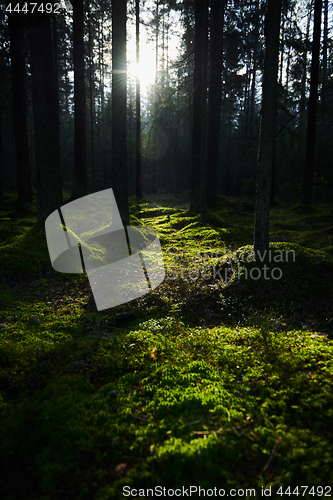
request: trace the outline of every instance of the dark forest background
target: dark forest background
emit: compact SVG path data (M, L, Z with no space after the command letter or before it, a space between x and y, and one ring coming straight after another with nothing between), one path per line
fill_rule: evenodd
M126 2L96 1L73 1L73 11L66 11L63 4L40 4L32 11L32 4L17 2L3 4L0 13L1 32L0 47L0 193L17 191L19 207L27 207L37 190L39 219L45 217L63 202L62 195L76 197L109 187L114 188L124 219L128 219L127 197L135 195L139 198L154 193L183 193L193 210L214 207L217 195L242 196L247 203L254 204L255 196L265 45L265 2L256 0L244 2L223 0ZM272 199L299 201L332 201L333 184L332 161L332 43L329 24L330 10L328 0L300 2L284 0L276 3L279 26L278 66L276 70L276 117L274 125L274 147L270 168L272 172ZM149 91L148 100L140 106L140 82L126 83L126 16L137 30L137 51L140 44L140 21L148 23L156 54L156 79ZM169 32L179 32L180 57L175 61L169 61ZM180 11L180 26L172 25L173 11ZM309 106L311 81L313 107ZM145 49L140 47L140 58L145 58Z

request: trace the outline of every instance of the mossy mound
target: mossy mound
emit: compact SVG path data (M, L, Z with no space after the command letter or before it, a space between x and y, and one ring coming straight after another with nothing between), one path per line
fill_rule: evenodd
M277 313L306 323L316 328L325 329L333 328L331 324L333 297L333 260L328 258L326 254L291 243L276 243L271 245L270 249L265 256L257 256L252 261L253 248L249 246L240 248L231 256L230 261L235 270L236 277L226 288L226 295L236 297L240 302L243 298L247 304L258 310L273 310Z

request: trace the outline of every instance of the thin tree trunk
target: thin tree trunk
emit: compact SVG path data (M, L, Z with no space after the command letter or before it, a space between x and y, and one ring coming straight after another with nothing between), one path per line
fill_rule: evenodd
M156 0L156 5L155 14L156 18L155 21L156 25L155 30L155 83L157 83L158 77L158 71L159 51L159 0Z
M24 32L24 14L14 12L9 15L10 46L11 68L13 113L14 125L15 150L16 164L16 183L18 199L18 205L21 209L29 207L32 200L32 195L30 173L28 144L27 121L27 103L26 70Z
M86 113L85 90L85 77L84 54L84 15L83 0L78 0L73 7L73 50L74 72L74 171L73 198L78 198L87 194L87 176L86 153Z
M329 148L328 142L329 138L328 134L327 111L326 105L327 105L326 91L328 84L328 66L327 62L328 50L328 0L323 0L324 8L323 37L322 73L322 86L321 103L320 136L321 138L320 143L319 154L320 154L317 166L317 175L318 181L317 190L320 186L319 181L321 177L321 169L328 166L329 156L328 152Z
M126 7L127 2L124 0L113 0L112 3L112 177L112 182L111 187L113 188L117 204L124 224L129 224L128 195L127 149L126 97Z
M284 56L285 36L285 25L286 17L284 13L283 13L281 17L282 17L281 36L281 41L280 60L280 72L279 81L280 85L283 85L283 62Z
M255 252L262 252L269 249L269 217L271 197L272 177L274 158L275 125L276 119L277 81L279 52L279 41L281 8L282 0L267 0L265 16L265 46L261 112L259 144L258 158L256 200L255 218L254 249Z
M89 0L87 1L88 8L88 36L89 64L89 90L90 112L90 127L91 149L91 158L92 180L92 185L93 193L95 190L95 154L94 131L95 111L94 102L94 76L93 57L92 44L91 21L91 13L89 7Z
M310 83L310 92L308 112L307 134L306 147L306 153L304 170L302 196L302 203L309 205L312 201L312 193L315 157L316 131L316 121L318 94L319 68L320 46L321 20L322 0L315 0L314 21L314 26L312 50L311 78Z
M201 170L203 150L202 147L202 121L203 111L202 107L203 99L203 74L204 46L204 37L205 15L206 0L195 0L195 19L194 62L194 73L193 77L194 83L193 99L192 150L192 178L191 201L190 210L194 211L200 207L201 203Z
M327 64L328 46L328 0L324 0L324 17L323 40L323 51L322 74L322 89L323 91L321 100L324 107L326 103L326 94L325 90L327 86L328 80L328 68Z
M203 27L203 50L202 73L202 101L201 105L202 113L201 111L202 119L202 147L201 178L201 194L200 211L201 225L206 225L207 207L207 167L206 160L207 150L206 152L207 142L206 140L207 136L207 118L206 114L207 102L207 91L208 57L208 2L203 0L204 15L203 18L204 22Z
M300 102L299 125L301 132L303 132L304 117L306 100L306 94L307 72L307 57L309 42L309 38L311 18L311 0L309 0L306 32L304 46L304 51L302 61L302 76L301 83Z
M59 109L57 99L55 72L53 57L52 42L51 19L49 14L35 14L30 17L31 25L29 31L31 77L34 122L37 180L37 219L40 220L45 218L62 205L62 191L60 167Z
M140 79L138 73L136 76L136 196L138 199L142 198L142 174L141 151L141 100ZM136 16L136 63L138 69L140 60L140 0L135 0Z
M4 193L4 173L3 156L3 152L2 133L2 124L0 119L0 195L3 195Z
M217 171L219 155L220 110L221 94L221 76L222 68L223 36L224 6L224 0L212 0L211 21L210 60L210 75L208 105L208 126L207 149L207 205L214 208L216 202Z

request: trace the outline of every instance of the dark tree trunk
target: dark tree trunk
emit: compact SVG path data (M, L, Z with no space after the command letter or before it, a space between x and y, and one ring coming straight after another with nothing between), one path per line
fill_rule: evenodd
M312 194L315 154L316 132L316 121L318 94L319 68L320 46L321 20L322 0L315 0L314 21L314 25L312 51L311 78L310 83L310 92L308 114L306 148L306 153L303 180L302 201L305 204L311 204L312 200Z
M93 55L92 44L91 21L91 14L89 9L88 16L88 36L89 64L89 90L90 112L90 127L91 149L91 158L92 180L92 185L93 193L95 190L95 153L94 130L95 114L94 91L94 72ZM89 0L87 3L89 8Z
M299 127L301 131L301 137L303 136L304 126L304 122L305 122L304 118L306 102L306 94L307 72L307 57L309 45L309 39L311 16L311 0L308 6L307 23L306 32L304 46L304 51L302 57L302 74L300 94L300 104L299 123ZM300 143L301 146L301 140Z
M255 216L254 250L262 252L269 248L269 217L271 197L272 177L274 158L275 127L276 117L277 82L279 51L279 40L281 9L282 0L267 0L265 16L265 46L263 79L259 144L257 174L256 205Z
M18 206L21 208L28 208L32 200L32 195L30 173L27 125L27 100L25 46L25 38L24 33L25 21L24 14L13 12L9 16L10 47L11 69L13 112L15 148L16 166L16 181L18 200Z
M29 31L31 76L35 139L37 182L37 219L40 220L45 218L62 204L62 191L60 167L59 120L55 73L53 56L52 43L51 18L49 14L35 14L30 17L31 25Z
M207 211L207 168L206 161L207 149L206 151L207 143L207 90L208 80L207 76L208 72L208 0L203 0L203 46L202 69L202 89L201 118L202 122L201 124L202 132L201 175L200 173L201 181L201 190L200 213L200 219L201 225L206 225Z
M0 119L0 195L3 195L4 193L4 173L3 156L3 152L2 133L2 124Z
M123 0L113 0L112 3L112 177L112 186L117 204L124 224L129 224L128 195L127 149L126 97L126 6L127 2Z
M136 196L138 199L142 198L142 174L141 151L141 104L140 99L141 95L140 86L140 79L138 74L136 77ZM140 60L140 19L139 0L135 0L136 16L136 63L138 68Z
M192 174L191 201L190 210L194 211L200 208L201 202L201 170L203 151L202 127L203 109L203 72L204 50L205 43L204 39L205 23L205 10L207 7L206 0L195 0L195 28L194 51L194 72L193 79L194 83L193 98L192 131Z
M85 90L85 77L84 54L84 15L83 0L77 0L73 6L73 50L74 72L74 180L72 198L78 198L87 194L87 176L86 153L86 113Z
M328 0L324 0L324 18L323 41L323 49L322 72L322 87L323 91L321 99L323 105L325 106L326 102L326 92L325 92L328 82L328 66L327 62L328 50Z
M206 166L207 170L207 205L211 207L215 207L216 199L217 172L219 153L220 112L221 92L222 53L223 31L224 9L224 0L212 0L211 23L210 60L210 74L208 104L208 126L207 149L207 162Z

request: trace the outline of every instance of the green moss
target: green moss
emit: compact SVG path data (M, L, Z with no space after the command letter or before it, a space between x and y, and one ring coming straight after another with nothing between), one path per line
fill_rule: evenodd
M96 312L86 275L36 274L36 269L49 269L47 249L41 250L46 235L34 225L19 235L17 222L4 228L1 258L4 268L0 290L0 400L1 416L0 464L2 475L2 498L49 499L70 495L74 498L122 499L124 484L136 488L160 485L173 488L196 484L202 487L241 488L254 487L258 497L262 488L305 484L326 485L333 466L331 449L333 393L332 342L323 336L311 337L317 332L329 331L332 306L332 259L329 247L323 248L324 231L332 227L327 218L328 207L306 214L291 212L281 205L272 211L272 235L280 231L288 240L272 243L272 249L284 257L279 262L268 256L258 263L245 259L252 249L250 237L253 214L238 215L236 201L222 202L215 216L208 217L208 225L201 228L198 216L191 216L183 209L145 204L133 209L132 220L155 227L161 237L165 259L167 277L161 286L135 301L106 311ZM245 272L262 265L281 267L282 279L245 279ZM226 284L212 277L206 280L202 270L236 268L239 261L244 269ZM294 241L295 223L303 225L299 233L318 231L310 248ZM34 274L23 280L17 258L23 259L24 252L33 263ZM188 273L199 268L201 273L192 280ZM33 253L38 249L41 253L34 262Z

